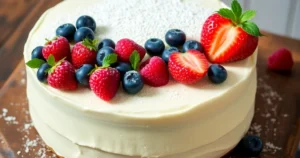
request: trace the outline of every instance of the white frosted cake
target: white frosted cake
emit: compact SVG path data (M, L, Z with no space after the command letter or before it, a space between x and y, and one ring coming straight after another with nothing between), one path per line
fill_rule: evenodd
M139 157L160 158L218 158L224 155L234 148L248 130L254 114L254 106L256 90L256 60L257 52L243 60L223 64L228 73L228 79L223 83L218 85L211 83L207 77L192 85L181 84L171 79L167 85L157 88L146 85L138 94L132 95L127 94L120 88L114 98L109 102L101 100L88 88L80 87L75 91L64 91L58 90L46 84L40 83L36 77L36 71L27 67L27 92L31 116L36 129L45 142L49 146L59 155L69 158L135 158ZM165 33L171 28L177 28L183 30L186 34L187 39L199 41L202 27L205 21L212 13L225 5L218 0L91 0L87 1L81 0L66 0L45 12L32 29L25 46L24 55L25 61L29 61L31 57L31 51L38 45L44 45L44 39L55 36L55 29L63 23L75 23L77 18L82 15L91 15L98 24L95 32L98 39L109 38L115 41L125 38L133 39L142 46L150 37L156 37L164 40Z

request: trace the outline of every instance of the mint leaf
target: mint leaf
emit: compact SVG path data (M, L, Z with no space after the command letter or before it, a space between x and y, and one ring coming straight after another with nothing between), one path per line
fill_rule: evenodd
M140 61L140 57L139 53L135 50L134 50L131 55L130 57L130 61L131 65L134 70L137 70L138 65Z
M240 17L242 14L242 8L238 1L237 0L233 0L231 6L232 10L236 17L236 19L240 19Z
M241 18L240 22L241 20L241 23L243 23L250 20L254 18L256 14L256 11L252 10L248 10L246 11L242 14Z
M26 65L30 67L31 68L39 68L43 63L44 65L45 61L40 59L34 58L36 59L33 59L27 62Z
M117 63L117 54L113 53L114 54L110 54L106 56L103 60L103 64L102 67L105 68L110 66L110 65L115 63L116 61Z
M263 36L260 31L258 27L255 23L247 21L248 22L244 22L242 25L242 29L248 33L249 34L255 36Z
M51 67L55 66L56 62L55 64L55 59L53 55L52 54L48 57L47 62Z
M235 24L236 22L236 18L234 12L232 10L225 8L221 8L218 12L219 14L225 18L232 20Z

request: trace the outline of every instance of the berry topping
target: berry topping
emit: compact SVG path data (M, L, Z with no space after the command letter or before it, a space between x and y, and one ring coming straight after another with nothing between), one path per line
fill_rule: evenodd
M170 47L170 48L165 49L162 55L162 59L167 63L168 63L170 55L174 53L175 52L180 52L178 48L174 47Z
M222 63L231 62L235 61L242 60L252 55L257 47L258 43L258 37L262 35L259 30L259 29L255 23L249 21L255 16L256 12L252 10L247 11L242 14L242 9L240 5L236 0L232 0L232 10L225 8L220 9L218 12L210 16L203 25L201 37L201 42L205 50L205 54L212 63Z
M186 36L184 32L178 29L172 29L168 31L165 36L165 40L170 46L177 47L181 46L185 43L186 39Z
M56 36L62 36L68 39L68 41L72 41L74 39L74 35L76 31L76 29L74 25L69 23L65 24L64 24L60 26L56 29Z
M132 70L132 68L130 64L123 62L119 62L115 64L114 63L114 67L119 71L121 78L123 78L124 74L128 71Z
M203 78L206 74L208 70L209 64L204 54L203 54L198 51L194 50L190 50L185 53L180 53L176 52L170 55L169 62L168 64L170 73L175 80L182 83L187 84L192 84L197 82Z
M292 57L292 53L288 50L284 48L281 48L272 54L268 59L268 68L272 70L281 71L287 71L291 70L294 64L293 58Z
M75 75L75 69L73 65L69 62L68 61L63 59L59 61L56 64L54 57L52 56L50 56L47 61L51 68L48 72L48 84L52 87L61 90L76 90L78 86Z
M204 53L204 49L202 45L197 41L193 40L189 40L185 42L182 49L183 49L183 52L185 52L189 50L196 50L202 53Z
M254 157L258 157L261 152L262 152L263 148L263 143L259 136L250 135L246 136L239 142L239 143L237 147L238 151L244 155L242 156Z
M110 101L115 95L116 94L120 84L120 74L118 70L114 68L109 67L109 66L117 61L117 55L115 54L110 54L104 58L103 65L103 66L92 71L91 74L89 81L91 89L97 96L105 101Z
M89 64L93 65L96 64L96 54L97 56L96 50L97 50L96 46L97 40L91 40L86 38L84 41L80 42L75 44L72 50L71 58L72 63L76 69L80 68L83 64Z
M53 55L56 61L58 61L66 57L68 60L70 56L70 46L67 39L64 37L56 37L52 40L47 40L47 42L45 46L43 47L42 52L45 59L49 59L47 58L51 55Z
M217 84L222 83L227 79L227 73L226 69L222 66L218 64L213 64L209 67L208 72L208 76L209 78L212 82Z
M82 41L87 38L93 40L94 40L95 37L94 33L90 28L86 27L82 27L80 28L76 31L74 35L74 39L76 43Z
M48 72L48 70L52 67L47 63L45 63L41 65L37 72L37 77L39 81L45 83L47 82Z
M147 40L144 46L147 52L150 56L161 56L165 48L165 46L162 40L161 40L157 38L152 38L148 40Z
M132 71L127 71L124 76L122 82L122 84L124 91L130 94L134 94L138 93L142 89L144 85L142 77L139 72L138 72L134 70L130 70Z
M104 39L99 43L98 48L99 50L103 48L104 47L112 47L110 48L115 49L115 44L113 40L109 39Z
M96 23L94 19L91 17L87 15L82 15L84 16L79 17L76 22L76 28L78 29L83 27L87 27L91 29L93 31L95 31L96 27Z
M129 62L130 59L129 59L132 53L132 52L136 50L140 56L141 60L143 59L146 53L146 50L144 48L133 41L129 39L125 38L123 39L122 39L117 42L115 50L118 56L118 58L120 61Z
M112 48L110 47L104 47L98 51L96 59L97 60L97 64L100 66L102 66L103 60L107 55L112 54L116 51Z
M38 59L45 60L43 56L42 49L44 48L41 46L39 46L34 49L33 50L31 55L31 59L37 58Z
M140 67L140 72L142 76L145 83L153 87L159 87L168 84L169 80L169 74L168 69L166 64L162 58L155 56L147 60L142 63Z
M81 68L76 71L76 78L78 82L82 85L87 86L89 86L89 74L93 69L94 67L92 65L88 64L84 64Z

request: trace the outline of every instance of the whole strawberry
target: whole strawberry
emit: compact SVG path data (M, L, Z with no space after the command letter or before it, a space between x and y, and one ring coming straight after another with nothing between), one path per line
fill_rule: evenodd
M51 67L52 68L48 70L48 84L52 87L61 90L76 90L78 86L75 75L75 69L71 63L64 59L61 60L56 63L54 58L51 54L48 59L48 63Z
M284 48L282 48L275 51L270 57L269 55L268 62L268 68L272 70L279 71L287 71L291 70L294 64L293 58L292 57L292 53L288 50Z
M218 12L210 16L206 21L203 26L201 36L201 42L204 47L207 58L213 63L224 63L242 60L252 55L257 47L258 43L258 37L262 35L259 30L259 29L255 23L249 21L256 15L256 12L252 10L248 10L242 14L242 9L240 5L237 0L233 0L232 5L232 10L225 8L220 9Z
M80 68L82 65L86 64L95 65L96 63L96 58L97 52L96 54L97 49L96 44L99 42L96 40L91 40L87 38L82 41L83 42L76 43L72 49L71 58L72 63L76 69Z
M105 101L110 101L116 94L118 90L120 83L120 74L118 70L114 68L109 67L109 66L117 61L117 55L115 54L111 54L107 56L106 56L103 61L103 66L94 70L93 71L90 77L89 82L91 90L100 98L104 100Z
M47 40L47 42L43 48L42 51L43 56L45 59L49 59L47 58L51 55L55 56L54 57L56 62L64 58L66 58L68 60L70 57L70 46L67 39L66 38L61 36L62 37L56 37L52 40Z
M115 49L118 56L118 59L125 62L130 62L130 57L133 51L134 52L135 50L139 53L141 61L143 59L146 53L146 50L141 46L136 43L132 40L125 38L120 40L119 40L116 45Z

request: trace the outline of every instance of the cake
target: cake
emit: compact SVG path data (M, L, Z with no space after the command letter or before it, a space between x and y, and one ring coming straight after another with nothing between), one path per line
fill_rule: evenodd
M221 64L227 69L228 77L224 83L216 85L210 82L206 76L201 81L191 85L180 84L171 78L167 85L160 87L152 87L147 85L138 93L134 95L127 94L120 87L115 97L110 101L105 101L96 96L89 88L81 87L74 91L62 91L40 82L36 77L36 70L27 67L27 94L29 102L30 113L35 127L42 138L58 155L69 158L81 157L88 158L131 158L144 157L175 158L217 158L223 156L235 147L248 130L254 114L254 108L256 89L256 67L257 49L252 55L243 60ZM117 41L123 38L130 38L142 46L151 37L159 38L164 40L165 33L172 28L182 29L186 34L187 39L199 41L203 25L206 19L217 10L226 6L218 0L166 0L162 1L156 0L104 0L76 1L66 0L45 12L32 29L25 46L24 53L25 62L30 60L32 51L36 46L44 44L44 39L53 37L57 27L65 23L75 23L77 18L83 15L89 15L97 21L96 38L100 39L107 38Z

